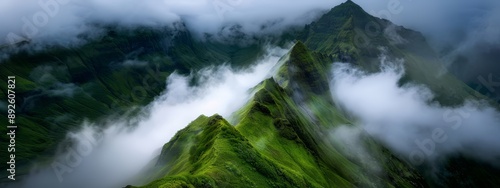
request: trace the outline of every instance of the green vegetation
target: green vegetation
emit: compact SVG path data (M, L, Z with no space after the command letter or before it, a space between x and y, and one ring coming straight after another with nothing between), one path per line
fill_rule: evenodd
M252 100L235 113L230 123L218 115L207 117L202 115L176 134L164 147L154 166L146 170L140 179L144 181L143 187L427 187L432 180L425 181L420 171L414 169L367 135L361 135L362 144L369 154L367 162L345 153L346 147L332 139L331 130L342 125L349 126L356 120L346 116L332 100L328 81L332 62L340 61L353 63L370 72L379 71L380 54L403 59L406 72L399 84L413 83L427 85L436 95L435 102L448 106L460 105L465 99L487 99L448 73L440 71L439 60L429 47L421 34L369 15L350 0L332 9L322 17L298 31L292 30L272 40L260 39L250 45L240 45L235 42L226 43L196 40L187 30L173 31L165 29L138 28L132 31L109 27L106 36L81 46L68 48L54 47L41 52L20 52L0 65L0 81L5 83L7 75L15 75L17 83L16 91L18 108L16 121L20 127L17 138L18 174L27 173L29 162L35 159L47 159L54 152L56 144L63 140L68 131L78 128L84 118L99 123L102 119L111 115L132 116L131 107L148 104L165 89L165 80L175 70L185 75L208 66L227 63L237 69L246 67L264 53L264 44L282 44L289 40L299 40L290 52L281 59L278 73L272 78L264 81L254 88L255 94ZM484 176L491 180L499 173L496 169L458 157L449 161L449 169L464 180L444 182L452 187L464 185L493 185L498 182L479 183ZM368 24L375 24L380 29L374 31L366 30ZM386 29L394 29L393 37L385 33ZM6 115L1 115L0 121L7 122ZM9 142L4 134L0 141ZM6 92L5 88L0 89L3 98ZM0 160L7 161L7 156L2 155ZM6 127L2 126L0 131L5 132ZM396 41L398 36L405 40Z
M143 187L272 187L377 187L382 186L405 187L425 187L425 183L420 175L413 169L393 156L385 149L367 137L367 145L380 161L390 158L390 162L380 164L388 174L370 172L358 161L347 157L337 150L328 134L324 134L332 127L348 123L347 119L336 111L331 100L324 100L329 93L329 89L319 90L314 90L314 86L305 88L304 94L314 96L300 100L293 99L294 88L283 88L273 79L268 79L261 83L258 91L250 102L237 112L238 123L233 127L219 116L213 116L209 118L202 116L195 120L186 128L180 131L164 146L157 165L150 171L149 180L155 180ZM289 61L283 64L282 70L290 70L289 66L314 65L322 65L312 57L310 51L299 41L291 51ZM322 83L313 79L326 79L326 72L322 69L315 69L318 73L322 70L323 77L309 77L303 81L324 84L317 86L328 88L328 82ZM296 70L290 78L305 74L313 69L305 67ZM310 104L315 107L312 114L304 113L302 104ZM316 123L309 118L316 115L333 118L322 119Z
M187 74L207 66L228 63L235 67L241 68L256 60L264 51L263 45L257 42L253 45L241 46L212 42L201 42L194 39L188 31L157 30L149 28L138 28L132 31L109 27L109 33L101 38L81 46L67 48L59 47L50 48L40 52L19 52L0 64L0 82L6 82L7 76L16 75L16 121L21 128L17 134L18 174L29 172L21 167L26 167L36 159L43 160L54 153L57 144L63 140L68 131L79 128L83 120L87 119L100 124L102 118L111 116L132 115L130 111L131 107L145 105L149 103L165 89L166 78L174 71ZM5 101L6 87L0 87L0 100ZM6 144L9 140L6 135L1 135L1 142ZM7 155L2 155L0 160L7 161ZM5 132L6 126L1 126L0 131ZM1 115L7 117L3 110Z

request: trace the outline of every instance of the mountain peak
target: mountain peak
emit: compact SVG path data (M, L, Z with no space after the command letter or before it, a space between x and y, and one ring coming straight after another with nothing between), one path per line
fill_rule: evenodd
M343 17L348 16L353 16L360 17L358 16L363 16L365 17L370 15L364 11L364 9L357 4L351 0L347 0L347 1L331 9L324 17L326 16L330 17L331 16L339 16Z
M367 23L374 21L378 21L377 19L366 12L358 5L352 1L348 0L333 8L328 12L322 16L316 21L306 26L302 36L305 37L301 39L310 49L328 53L347 53L353 54L355 49L352 44L355 33L354 30L357 28L364 30Z
M359 7L359 5L358 5L351 0L348 0L341 4L342 5L357 6Z

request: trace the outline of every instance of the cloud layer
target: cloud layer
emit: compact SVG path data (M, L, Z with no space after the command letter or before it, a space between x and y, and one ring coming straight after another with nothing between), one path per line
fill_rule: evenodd
M332 91L334 100L348 112L358 119L358 124L369 134L397 153L401 154L407 161L415 165L429 164L458 153L500 166L500 113L485 103L478 101L468 101L460 107L455 108L443 107L432 101L433 93L425 86L409 84L399 87L398 82L405 71L397 63L390 65L384 64L380 73L368 74L348 64L336 63L333 70Z
M46 44L61 44L66 45L81 42L81 35L94 35L100 33L98 25L116 25L124 27L146 26L155 27L163 27L182 20L195 34L208 33L215 33L221 31L223 27L237 24L241 25L244 32L251 33L262 33L275 31L291 25L302 25L308 23L318 12L313 10L324 10L339 4L341 0L329 1L318 0L308 1L296 0L292 1L280 0L276 1L254 0L194 0L188 1L166 0L108 0L104 1L94 0L49 0L23 1L8 0L0 2L0 11L2 15L0 19L0 37L2 44L17 41L21 38L27 38L34 42L38 42Z
M196 36L201 36L205 33L229 35L232 26L236 24L240 25L239 31L248 34L256 34L269 33L282 30L290 26L302 26L310 22L321 13L345 1L343 0L278 0L274 1L256 0L194 0L188 1L166 0L107 0L103 1L95 0L47 0L27 1L5 0L0 3L0 47L28 39L36 47L41 48L47 45L57 44L66 46L84 43L88 39L102 34L102 25L114 25L127 28L139 26L157 27L169 27L174 23L182 20ZM462 0L443 0L439 1L431 0L388 0L380 1L354 0L369 13L375 16L389 19L395 23L424 33L437 51L442 52L443 58L448 65L453 64L457 69L466 71L455 71L460 77L469 81L477 82L478 75L486 75L490 73L500 74L500 68L496 62L500 49L500 1L494 0L480 0L476 1ZM457 66L455 61L459 55L466 57L467 62Z

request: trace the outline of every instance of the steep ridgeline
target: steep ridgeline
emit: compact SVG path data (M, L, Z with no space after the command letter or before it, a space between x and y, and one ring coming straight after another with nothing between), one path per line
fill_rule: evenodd
M77 128L85 118L96 121L113 114L122 115L132 107L147 104L165 89L165 79L174 71L186 74L209 65L218 65L227 62L236 68L241 68L259 58L268 43L278 45L289 39L298 41L290 52L281 59L278 74L256 86L256 93L252 100L235 114L230 123L219 116L206 117L201 116L179 132L164 147L153 168L145 172L145 187L395 187L425 187L429 184L453 187L493 187L500 184L500 176L497 170L459 155L445 162L447 171L429 176L427 167L419 167L417 171L364 133L361 143L370 155L368 161L344 153L345 147L334 141L329 133L334 127L341 125L351 125L354 120L340 110L331 98L328 82L333 61L350 62L370 72L379 71L381 56L387 56L387 61L402 61L406 72L399 84L414 83L426 85L436 94L435 101L445 106L461 105L465 99L487 99L445 71L440 62L421 34L370 15L352 1L348 0L305 27L296 34L294 30L270 40L265 37L258 38L249 45L238 45L234 42L226 43L196 40L181 23L176 29L141 28L129 29L108 27L104 36L77 47L52 47L36 52L18 52L0 64L0 81L5 83L7 76L16 75L16 95L17 99L16 120L22 126L17 135L16 170L19 175L26 173L29 162L38 157L48 158L69 130ZM6 144L9 140L4 134L0 140ZM0 121L7 122L6 115L2 113ZM5 90L0 89L1 97L7 96ZM0 161L7 161L6 155L2 155ZM5 132L5 126L0 126L0 132Z
M210 117L201 116L175 135L164 147L156 164L149 172L146 179L152 181L143 187L382 187L426 187L425 181L414 169L399 160L378 144L366 137L364 142L372 156L373 164L367 164L353 158L347 157L338 150L328 133L330 128L343 124L349 124L348 120L335 110L334 104L329 100L330 92L326 80L327 68L331 62L330 57L309 51L300 41L283 60L279 79L282 86L272 78L266 80L257 86L258 91L250 102L237 112L234 126L217 115ZM367 165L379 165L380 171L371 171ZM322 120L313 121L317 118L327 118Z
M362 159L344 153L346 147L334 141L329 133L331 129L340 125L350 125L354 120L337 108L332 99L328 82L332 62L337 61L351 62L368 71L373 72L379 71L381 55L392 61L402 61L406 72L399 84L414 83L426 85L436 94L435 101L445 106L461 105L467 99L477 99L488 100L442 69L439 59L427 44L421 34L393 24L386 20L376 18L368 14L350 0L334 8L316 21L306 26L304 31L296 38L305 42L297 42L290 52L281 59L278 74L255 87L258 91L248 104L235 113L232 124L218 116L208 117L202 116L182 130L164 146L159 159L151 169L144 173L144 187L412 187L445 186L459 187L482 186L490 187L498 184L498 170L461 156L451 159L443 163L444 171L429 173L436 167L413 167L400 159L365 133L361 135L361 142L369 155Z

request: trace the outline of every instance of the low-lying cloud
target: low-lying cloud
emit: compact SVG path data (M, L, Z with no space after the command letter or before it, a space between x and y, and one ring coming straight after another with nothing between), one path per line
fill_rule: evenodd
M271 70L281 56L285 54L287 50L279 48L272 48L258 63L247 70L235 71L228 66L223 66L208 68L189 76L182 76L175 73L168 77L166 91L153 102L145 108L141 116L136 118L115 120L111 119L107 125L96 125L86 122L80 131L71 133L67 136L76 144L62 149L51 166L40 168L31 174L21 179L25 179L14 186L27 187L117 187L136 183L129 180L137 177L139 172L158 155L161 148L178 131L202 114L209 116L217 113L227 118L249 100L252 94L251 89L264 79L272 75ZM196 76L199 80L199 86L190 86L190 80Z
M487 162L494 165L500 165L500 113L485 102L479 101L468 101L459 107L454 108L441 106L437 103L432 101L434 94L424 86L416 84L406 84L399 87L398 82L405 73L400 61L391 63L383 63L381 72L369 74L349 64L335 62L333 70L333 78L331 84L333 98L342 108L357 119L357 125L362 127L366 132L397 153L403 156L405 160L415 165L432 164L439 160L453 155L460 154Z

